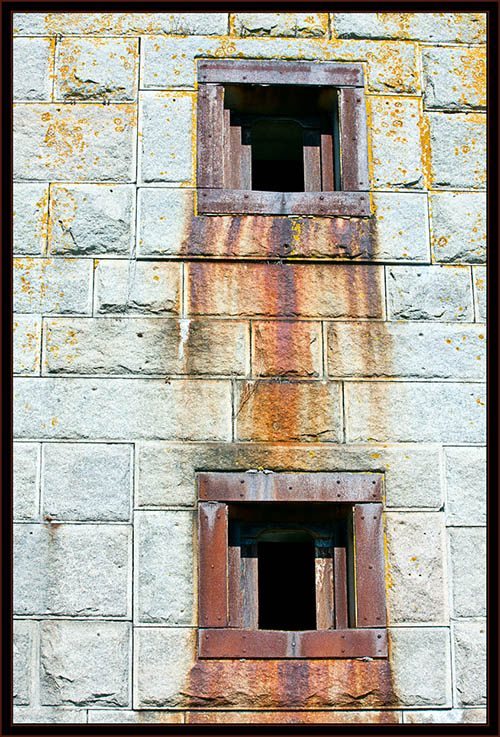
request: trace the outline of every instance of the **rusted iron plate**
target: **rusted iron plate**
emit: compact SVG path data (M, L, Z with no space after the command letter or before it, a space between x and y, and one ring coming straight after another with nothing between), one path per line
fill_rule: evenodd
M223 98L223 87L219 85L204 85L199 89L197 107L197 139L198 143L197 156L197 184L201 187L214 187L221 188L223 184L223 141L224 121Z
M287 657L288 644L291 640L290 633L277 631L263 630L253 630L219 629L215 630L201 629L199 633L199 658L274 658Z
M346 191L357 191L369 189L368 155L365 99L362 91L354 89L341 89L340 94L340 104L341 120L340 131L342 159L342 189Z
M227 608L227 589L228 525L227 504L210 502L199 504L199 626L226 627L228 615Z
M319 546L317 540L316 545L315 570L316 604L316 625L319 630L325 630L333 628L335 624L334 601L333 574L333 568L332 549L331 544L327 547Z
M335 625L336 629L346 629L348 626L348 610L347 587L347 563L346 550L345 546L336 545L334 549L334 589L335 611Z
M197 203L198 213L225 214L229 213L242 214L309 215L354 216L370 216L370 199L367 191L305 192L281 192L242 190L227 190L211 188L208 184L206 189L200 189Z
M359 630L353 629L345 630L311 631L298 633L299 651L298 657L311 658L322 658L327 657L344 658L367 657L378 658L387 657L388 651L387 631L382 628L379 629L367 629Z
M303 150L304 174L304 188L305 192L318 192L322 190L321 173L321 150L319 145L304 145Z
M364 502L377 502L382 500L382 473L322 473L259 473L237 472L233 473L215 472L198 474L199 499L204 500L231 501L248 501L345 502L349 503Z
M242 619L242 595L240 582L241 578L241 564L240 547L238 543L237 545L229 545L228 552L228 620L229 626L239 628L247 626Z
M205 83L266 84L323 85L347 87L363 87L363 67L361 63L325 63L298 61L250 60L232 60L199 60L198 65L198 82Z
M334 184L334 174L333 151L333 135L326 133L321 133L321 189L324 191L332 191L335 189Z
M374 504L356 504L354 511L355 537L357 609L357 627L376 627L385 626L386 619L385 567L382 510L382 504L378 503Z

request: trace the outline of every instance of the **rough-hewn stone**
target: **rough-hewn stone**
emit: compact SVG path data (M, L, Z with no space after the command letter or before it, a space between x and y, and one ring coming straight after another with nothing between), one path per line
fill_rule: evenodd
M470 274L470 269L463 266L439 266L417 267L396 266L387 268L389 315L391 320L434 320L471 322L473 313Z
M31 677L32 671L33 652L34 644L34 630L36 623L30 621L20 620L14 620L13 625L13 648L12 652L13 664L13 703L16 705L29 705L31 700L32 681Z
M228 29L228 13L198 12L188 13L138 13L134 12L118 13L77 13L14 13L14 33L20 35L111 35L120 35L137 36L143 34L172 34L187 35L210 34L218 35L225 34Z
M19 615L34 614L45 614L86 617L101 616L130 617L129 594L131 543L131 536L129 527L114 525L64 525L48 521L44 524L17 524L14 530L14 612Z
M486 617L486 528L482 527L469 528L464 526L459 528L451 528L449 532L453 602L453 613L455 617Z
M424 100L427 108L465 109L470 108L484 108L486 104L486 47L472 48L448 47L424 47L422 53L424 80Z
M224 711L216 709L209 711L190 711L186 713L186 724L304 724L317 723L321 724L338 723L373 723L377 724L390 723L399 723L401 720L399 712L391 710L382 711L370 710L359 711L333 710L327 711L307 710L297 711L292 710L272 711Z
M476 322L486 322L487 314L487 275L485 266L473 266L472 269L473 287L474 291L475 317Z
M324 13L290 13L235 13L232 18L233 27L237 35L246 36L282 36L287 37L304 36L323 37L328 35L328 15Z
M390 629L391 650L392 654L391 663L394 690L400 706L451 706L451 687L449 630L445 628L394 627Z
M446 508L448 525L486 525L486 448L466 447L453 447L444 448L446 473L447 495L447 503Z
M134 568L136 597L135 602L135 621L139 623L161 623L173 626L194 624L194 609L193 602L194 592L193 569L193 513L186 511L141 511L134 514L135 561Z
M39 517L40 494L40 445L36 443L23 443L19 442L13 444L13 506L14 520L35 520Z
M191 181L193 176L192 138L194 97L192 92L179 91L175 92L141 92L140 124L141 128L141 153L139 163L140 181L145 182L180 182Z
M375 188L397 187L402 188L423 188L423 176L421 150L420 109L418 100L392 96L370 97L368 126L369 136L371 140L372 154L373 184Z
M296 376L317 377L322 374L322 345L321 324L316 322L295 322L279 320L281 321L261 321L253 323L252 357L252 371L255 376Z
M429 262L429 240L427 206L427 197L426 193L404 192L374 192L373 197L376 234L375 255L377 259L425 262Z
M13 100L49 101L52 93L52 71L54 48L54 42L48 38L33 38L23 37L13 39Z
M13 252L17 255L43 255L46 244L47 234L47 222L48 184L19 183L13 185Z
M87 314L91 312L92 268L92 262L70 259L57 259L24 257L14 259L13 290L13 299L14 312L25 313L74 313Z
M48 443L43 445L42 501L42 515L58 520L87 521L127 521L130 517L131 485L131 446L127 444L112 445L104 443L96 444ZM98 528L92 528L94 533L98 533Z
M32 375L40 374L40 353L41 331L41 316L37 315L30 315L18 314L13 316L13 353L14 363L13 368L15 374Z
M441 12L431 13L424 12L410 13L368 13L349 13L332 13L332 21L337 36L349 38L388 38L411 39L439 42L485 43L486 38L486 13L445 13Z
M95 267L95 312L100 313L121 313L138 314L145 313L165 315L180 313L181 265L174 263L162 263L119 260L100 260Z
M465 622L455 623L453 627L455 659L456 687L458 702L458 706L469 706L482 705L486 703L487 682L486 677L486 622Z
M432 234L432 250L433 260L437 262L455 262L478 263L484 262L486 258L486 193L466 192L435 192L430 195Z
M97 709L89 709L88 714L88 723L116 724L168 724L175 723L179 724L184 722L184 713L180 711L155 710Z
M442 710L428 711L430 710L406 711L402 714L404 723L421 723L425 724L434 723L481 723L487 721L486 709L477 708L475 709L464 709Z
M129 674L130 624L123 622L46 621L41 623L41 691L40 700L42 705L107 706L129 706Z
M447 188L454 187L466 189L484 189L486 181L486 115L481 113L455 113L436 112L426 114L430 130L430 164L432 187L437 188Z
M13 723L51 723L55 724L82 723L87 723L87 713L86 709L74 709L62 707L42 707L37 708L23 707L14 707L13 714Z

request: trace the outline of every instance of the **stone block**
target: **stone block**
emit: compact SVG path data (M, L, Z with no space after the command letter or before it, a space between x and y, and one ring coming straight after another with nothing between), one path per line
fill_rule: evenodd
M295 37L299 36L322 37L328 37L328 13L262 13L234 13L231 17L235 35L246 36L274 36Z
M101 616L125 617L130 616L129 604L131 569L131 533L129 527L114 525L64 525L47 521L44 525L23 523L14 526L14 613L21 615L46 614L60 616L97 617Z
M67 101L133 101L137 94L138 58L138 40L121 38L72 38L64 37L58 47L58 56L56 74L55 98Z
M408 711L404 712L404 723L421 723L425 724L434 723L482 723L487 721L486 709L477 708L473 709L462 709L440 710L428 710Z
M322 374L322 344L321 323L309 321L305 322L279 320L253 322L252 359L252 371L255 376L294 376L317 377Z
M95 267L95 312L99 314L108 313L175 315L180 312L181 287L181 265L177 263L143 262L120 260L100 260Z
M162 255L160 256L181 255L187 252L191 238L191 221L194 214L194 190L171 188L138 188L138 224L137 251L139 256Z
M193 597L194 586L193 575L193 513L189 511L143 511L135 513L134 537L135 543L135 559L134 566L136 601L134 620L139 623L159 623L171 625L193 625L195 616Z
M257 441L289 441L293 440L306 441L342 441L342 396L340 383L321 381L285 381L281 382L256 380L236 383L235 406L236 436L237 440Z
M408 13L368 13L348 13L332 13L332 23L336 35L340 38L381 38L410 39L439 42L486 43L486 13L445 13L441 12L431 13L424 12Z
M189 628L155 627L136 627L134 635L134 685L133 708L138 709L156 707L174 707L183 705L186 700L186 681L189 671L195 660L196 630ZM164 677L168 672L168 678Z
M188 13L144 13L139 12L109 13L98 12L94 13L77 12L73 13L14 13L14 34L19 35L115 35L136 36L145 34L214 35L225 35L228 29L228 13L207 12L203 13L197 12Z
M14 284L13 301L14 311L21 313L71 313L90 314L92 309L91 301L92 281L92 262L72 259L58 259L22 257L14 259L13 286Z
M375 221L375 240L374 255L378 259L425 262L429 262L429 234L427 196L425 193L407 192L374 192L373 198Z
M42 497L42 516L58 520L87 521L126 521L130 519L132 447L126 444L82 443L78 444L50 443L43 446Z
M13 443L13 514L15 520L34 520L39 517L40 491L40 445L36 443Z
M190 315L232 315L259 317L383 317L383 280L380 266L353 264L294 264L260 263L244 264L191 262L186 265L187 310Z
M13 620L13 648L12 652L13 664L13 705L28 705L31 701L32 679L32 669L34 645L34 631L37 624L28 620Z
M486 701L487 688L486 669L486 622L462 622L454 624L453 631L455 659L455 683L457 695L458 705L463 707L484 705Z
M23 37L13 39L13 100L50 101L52 91L53 71L54 41L48 38L33 38Z
M424 385L419 382L368 382L345 382L346 442L380 441L407 442L442 442L446 444L462 443L479 444L485 441L485 386L477 383L429 382Z
M129 694L130 625L125 622L46 621L41 623L41 689L40 700L42 705L103 706L118 707L130 705Z
M194 108L195 102L193 93L184 91L174 92L141 92L140 108L141 142L139 164L139 176L141 182L193 182L193 161Z
M439 320L449 322L473 322L473 314L470 269L464 266L430 266L418 267L396 266L387 268L387 283L390 320Z
M48 253L52 255L74 255L83 256L99 254L120 255L125 256L129 255L134 241L135 219L135 187L131 185L118 185L93 184L89 185L51 185Z
M451 707L451 689L450 676L451 670L449 632L448 628L428 627L403 627L390 629L391 653L392 685L399 706L426 706L431 707L442 706Z
M420 100L394 96L377 96L369 98L370 102L368 124L369 137L371 144L372 181L374 187L383 189L387 187L410 188L423 189L423 176L420 109Z
M446 473L447 497L447 525L486 525L486 494L487 490L486 469L486 449L479 447L448 447L444 449Z
M48 184L43 184L22 183L13 185L13 254L18 255L42 255L46 246L47 232Z
M37 315L30 315L18 314L13 316L13 352L14 364L13 368L15 374L35 375L40 373L40 354L41 332L41 317Z
M474 294L475 316L475 322L486 322L487 316L487 275L485 266L472 266L472 274Z
M15 380L14 397L15 410L14 414L15 436L21 438L125 440L144 439L229 440L231 436L231 386L228 380L176 380L136 379L20 378Z
M434 112L427 114L430 136L430 165L431 183L433 188L445 188L484 189L486 182L486 116L482 113L458 113Z
M424 98L426 109L443 108L453 110L461 110L471 108L486 108L486 47L423 47L422 52L424 83Z
M187 320L107 317L47 321L43 330L46 342L45 355L45 371L50 374L59 373L100 375L104 374L175 375L246 375L249 349L249 327L243 322L215 320Z
M443 623L446 618L446 597L443 565L444 555L443 537L444 521L442 514L413 512L409 513L391 512L386 514L387 568L386 584L387 588L388 619L391 624L405 624L414 622Z
M97 105L92 103L67 105L61 104L25 104L19 103L14 105L14 149L13 158L14 176L15 180L56 181L106 181L129 182L135 180L136 109L134 105Z
M322 711L318 710L300 711L291 710L273 711L223 711L216 709L209 711L203 711L199 710L186 712L186 724L291 724L370 723L378 724L389 723L400 723L401 719L398 711L390 711L362 710L358 711L336 710Z
M42 707L35 708L14 707L13 714L13 723L51 723L55 724L82 723L87 723L87 709L78 709L50 707Z
M327 323L327 362L329 375L336 377L379 377L452 378L456 380L485 380L486 358L484 331L480 326L436 323L388 322L344 322L336 321Z
M433 260L437 262L483 263L486 259L486 194L477 192L432 192L430 196L430 200L432 231L432 252Z
M486 617L486 527L459 527L449 529L453 601L453 613L455 617Z
M146 710L108 709L90 709L88 712L88 723L115 724L161 724L184 723L184 713L179 711L155 710Z

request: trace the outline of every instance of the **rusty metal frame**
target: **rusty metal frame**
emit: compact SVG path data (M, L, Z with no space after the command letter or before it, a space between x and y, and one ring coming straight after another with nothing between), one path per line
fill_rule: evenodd
M252 60L198 60L197 154L197 211L201 214L241 214L353 216L365 217L370 215L367 133L363 65L359 63ZM223 107L224 84L326 85L338 88L340 113L341 190L333 191L333 179L327 165L322 167L314 156L310 162L312 169L322 168L321 176L315 171L305 171L306 189L311 189L311 180L319 183L320 191L292 192L253 191L249 187L248 146L236 145L236 131L232 131ZM318 152L322 161L332 163L332 136L323 136ZM236 150L238 161L230 161Z

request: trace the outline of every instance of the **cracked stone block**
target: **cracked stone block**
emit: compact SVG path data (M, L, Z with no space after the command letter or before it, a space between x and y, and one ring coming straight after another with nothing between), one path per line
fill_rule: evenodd
M143 262L120 260L99 260L95 268L95 296L96 310L98 314L110 313L176 315L180 312L181 268L180 263Z
M368 130L371 141L373 182L374 188L394 187L423 189L423 173L421 148L420 111L419 100L393 96L370 97L370 114L368 120Z
M449 632L448 628L428 627L392 627L390 631L391 650L392 654L391 660L393 687L399 706L451 706L451 691L450 674L451 670Z
M42 515L58 520L107 521L126 521L130 519L131 483L131 446L127 444L112 445L104 443L94 444L90 443L76 444L55 443L43 445L42 500Z
M183 712L177 711L155 710L145 710L107 709L90 709L88 712L88 723L115 724L123 724L127 723L134 724L160 724L183 723Z
M487 274L485 266L473 266L472 271L474 292L475 318L476 322L486 322L487 316L487 302L486 298L487 286Z
M482 723L487 721L487 716L486 709L478 708L474 709L431 710L408 711L404 712L404 723L421 723L425 724L434 723Z
M279 320L281 321L257 321L253 323L252 360L253 371L255 376L294 376L317 377L322 374L322 347L321 322L305 322Z
M135 226L135 187L131 185L120 185L93 184L89 185L51 185L48 253L52 255L81 256L99 254L120 255L127 256L131 251L133 243Z
M53 63L54 41L48 38L33 38L23 37L13 39L13 100L46 101L51 100L53 72L52 67Z
M189 511L143 511L135 513L134 537L135 541L135 561L134 565L136 598L135 619L138 623L161 623L171 625L194 625L193 580L193 513Z
M278 36L291 37L300 36L323 37L328 35L328 15L324 13L288 13L234 13L232 20L236 34L242 36Z
M13 254L18 255L29 255L38 256L43 254L46 245L47 231L48 184L17 183L13 185Z
M35 375L40 373L40 353L41 331L41 317L37 315L30 315L18 314L13 316L13 340L14 374Z
M473 318L470 269L464 266L430 266L416 267L396 266L387 268L387 278L390 320L439 320L449 322L471 322Z
M440 42L484 43L486 31L486 13L445 13L441 12L431 13L426 12L408 13L364 13L350 13L332 13L332 23L337 36L341 38L375 38L384 39L388 38L405 39Z
M82 38L74 39L66 37L62 39L58 47L55 99L83 101L87 100L126 101L135 99L137 94L138 40L122 38Z
M441 623L446 619L446 600L443 564L444 555L442 534L444 526L443 515L429 512L421 513L416 512L408 513L391 512L386 514L387 564L386 584L387 588L388 619L392 624L416 622Z
M374 249L377 259L429 262L429 235L427 197L426 193L404 192L376 192L372 194L375 210L375 224L376 232Z
M91 261L80 261L72 259L58 259L22 257L13 259L14 270L13 279L13 301L14 311L20 313L74 313L87 314L91 313L92 269L93 265Z
M228 13L198 12L187 13L167 13L163 12L153 13L130 12L120 13L86 13L82 12L68 13L14 13L14 33L18 35L105 35L126 35L137 36L143 34L165 34L194 35L213 34L218 36L226 34L228 29Z
M486 184L486 115L482 113L455 113L436 112L427 114L430 133L430 164L432 187L440 188L484 189Z
M139 164L140 182L184 182L193 180L193 142L194 106L195 102L193 93L184 91L175 92L141 92L140 105L141 137L141 152Z
M38 624L27 620L14 620L13 625L13 648L12 652L13 662L13 705L29 705L31 700L32 678L31 680L34 640L34 629Z
M486 617L486 528L480 527L458 527L449 529L451 564L452 576L453 612L455 617Z
M129 707L129 682L130 626L127 622L46 621L41 623L41 690L40 697L41 705L102 706L119 707Z
M30 104L16 103L14 107L14 152L13 156L14 176L15 180L68 181L135 181L136 110L134 105L58 104Z
M445 108L452 109L485 108L486 102L486 47L465 48L453 47L423 47L422 52L424 83L424 100L427 108Z
M432 248L433 260L439 262L483 263L486 259L486 193L472 192L435 192L430 194L431 219L432 227Z
M465 622L455 623L453 628L455 659L455 674L458 703L462 707L481 705L486 703L487 686L486 673L486 622Z
M65 525L48 521L44 524L17 524L14 529L14 612L19 615L40 614L87 617L100 616L129 617L128 597L131 561L131 531L127 526L107 525Z
M39 516L40 476L40 445L36 443L23 443L19 442L13 444L13 498L14 520L36 520Z
M62 708L52 707L42 707L37 708L25 707L14 707L13 714L13 723L51 723L55 724L80 723L87 723L87 709L81 709Z
M486 525L486 449L475 447L444 448L446 472L447 496L447 524L460 526L473 525Z

